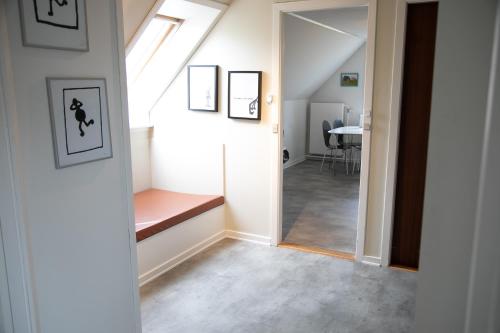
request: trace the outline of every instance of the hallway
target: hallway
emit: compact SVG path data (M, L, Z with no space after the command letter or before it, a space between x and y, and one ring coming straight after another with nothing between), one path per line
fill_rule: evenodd
M412 330L415 304L416 274L355 263L330 257L226 239L216 244L141 288L143 333L168 332L198 333L203 332L274 332L312 332L408 332Z

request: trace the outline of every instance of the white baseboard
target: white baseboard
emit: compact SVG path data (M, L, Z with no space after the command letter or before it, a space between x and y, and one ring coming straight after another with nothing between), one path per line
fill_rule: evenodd
M204 240L183 252L176 256L168 260L164 263L145 273L139 276L139 286L142 286L147 283L153 280L159 276L172 269L183 262L214 244L225 238L226 238L226 231L222 231Z
M226 238L229 238L239 240L246 241L254 243L266 245L270 246L271 244L271 237L264 236L255 234L242 232L231 230L226 230Z
M369 256L363 256L361 262L365 264L381 267L381 258L377 257Z
M294 166L303 162L306 160L306 156L305 155L301 157L292 161L289 160L288 162L283 165L284 169L286 169L290 167Z

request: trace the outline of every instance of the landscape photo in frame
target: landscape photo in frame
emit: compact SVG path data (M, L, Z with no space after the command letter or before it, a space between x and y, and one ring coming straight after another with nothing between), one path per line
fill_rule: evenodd
M88 40L86 10L86 4L85 0L19 0L23 41L24 46L80 51L89 51Z
M52 133L54 144L55 159L57 168L62 168L74 165L112 157L112 152L106 86L105 79L69 79L47 78L47 84L51 119L52 123Z

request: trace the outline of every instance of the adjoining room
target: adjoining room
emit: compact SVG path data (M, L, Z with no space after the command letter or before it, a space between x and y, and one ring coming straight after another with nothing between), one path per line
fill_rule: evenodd
M302 246L334 251L352 257L356 250L361 162L362 151L370 147L362 147L366 54L368 6L325 10L287 13L284 17L283 85L284 95L283 111L284 133L283 212L282 240L287 246Z

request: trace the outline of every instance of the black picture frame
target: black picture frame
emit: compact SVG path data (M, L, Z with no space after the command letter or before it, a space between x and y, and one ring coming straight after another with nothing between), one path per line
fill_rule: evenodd
M219 65L189 65L187 74L188 80L188 110L193 111L218 112L219 108ZM207 83L206 81L207 87L201 89L208 89L208 95L206 95L208 105L205 107L200 107L201 102L195 100L196 96L200 96L205 93L202 91L193 91L200 88L199 84L194 84L193 80L200 79L204 80L203 75L207 76L207 72L203 73L198 70L208 69L213 70L213 81ZM209 96L211 90L213 90L213 96ZM212 99L211 103L207 99ZM198 78L195 77L198 75Z
M262 100L262 71L228 71L228 118L235 119L255 120L259 121L261 120ZM239 96L233 96L233 94L242 94L241 90L246 88L240 85L253 84L255 82L257 87L250 87L254 92L249 91L247 96L243 95ZM232 105L239 100L247 100L243 103L237 103L241 105ZM245 76L247 76L248 83L242 82L242 80L245 80ZM237 81L238 87L232 85ZM236 81L236 76L240 77ZM255 81L255 75L257 80Z

